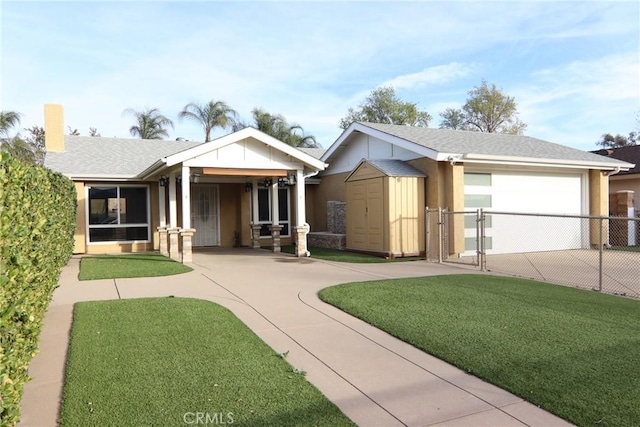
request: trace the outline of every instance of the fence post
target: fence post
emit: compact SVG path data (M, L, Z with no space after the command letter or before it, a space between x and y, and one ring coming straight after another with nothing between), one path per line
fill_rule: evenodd
M443 257L442 252L443 254L444 235L443 231L444 229L443 214L442 209L440 206L438 209L438 262L441 263L443 262Z
M599 292L602 292L603 272L603 245L604 247L603 240L603 217L600 217L599 220L599 281L598 286Z
M476 245L477 261L477 265L480 266L481 260L481 251L482 253L481 242L480 230L481 218L482 210L481 208L476 210Z
M479 263L481 272L486 270L486 258L485 235L485 220L486 222L485 214L482 208L479 209L480 220L478 224L479 234L480 250Z
M430 256L430 236L431 232L430 229L431 223L430 212L428 207L429 206L425 207L425 260L429 262Z

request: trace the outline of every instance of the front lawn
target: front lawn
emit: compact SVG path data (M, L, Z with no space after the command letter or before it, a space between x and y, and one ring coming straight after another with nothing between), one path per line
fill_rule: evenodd
M579 425L590 426L636 426L640 417L640 301L521 279L483 275L455 275L344 284L325 289L319 293L322 299L411 344Z
M158 253L145 253L143 254L105 255L97 256L86 256L81 259L80 266L79 280L111 279L116 278L153 277L179 274L192 271L192 268L173 260Z
M61 413L61 426L86 426L185 425L197 423L199 416L202 424L231 424L255 426L338 426L353 425L347 417L289 364L262 341L227 309L207 301L176 298L155 298L77 303L75 307Z

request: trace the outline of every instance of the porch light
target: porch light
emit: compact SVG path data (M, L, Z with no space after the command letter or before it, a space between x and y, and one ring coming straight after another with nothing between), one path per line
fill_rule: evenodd
M179 175L177 176L176 177L176 185L181 185L182 181L182 177L183 176Z
M166 187L169 183L169 176L165 175L162 175L159 180L159 185L162 187Z
M263 182L263 186L266 187L270 187L273 183L272 179L270 178L266 178Z
M194 183L199 183L200 181L200 175L198 174L195 174L191 175L191 181Z
M251 191L253 187L252 183L248 182L245 185L245 192L251 192Z
M290 174L288 177L288 184L291 185L295 185L296 183L296 175L294 174Z

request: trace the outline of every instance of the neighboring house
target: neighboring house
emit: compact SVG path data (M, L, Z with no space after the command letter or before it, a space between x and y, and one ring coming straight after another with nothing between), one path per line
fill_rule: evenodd
M46 166L71 178L75 184L78 200L75 253L132 252L158 250L184 262L191 261L191 246L271 246L278 252L281 244L295 243L298 256L306 256L306 236L309 229L306 218L305 178L316 174L327 166L322 161L253 128L247 128L207 143L72 136L64 136L63 111L60 105L47 104L45 108Z
M616 159L630 163L634 163L636 166L628 170L622 170L618 173L610 175L609 180L609 193L612 197L612 199L616 199L619 192L625 192L632 191L632 202L636 212L640 212L640 145L605 149L594 151L593 153L612 159ZM617 205L616 200L613 200L613 205ZM612 214L619 214L619 212L612 212Z
M314 207L310 222L312 231L326 231L326 206L329 201L347 201L347 248L391 256L403 256L425 251L424 208L444 208L455 212L481 208L494 211L586 215L608 215L609 174L630 170L634 164L601 156L526 136L496 134L357 122L346 129L320 159L330 166L318 174L319 185L311 189ZM463 254L475 246L475 236L464 232L469 226L460 215L452 222L448 247L451 254ZM508 235L494 236L487 248L489 252L506 252L510 242ZM588 237L578 226L576 230L562 230L563 236L578 233L578 242L593 244L598 237L597 228L591 230ZM555 239L557 246L544 249L567 249L567 239ZM382 165L379 160L394 160L395 164ZM412 206L401 206L410 198Z

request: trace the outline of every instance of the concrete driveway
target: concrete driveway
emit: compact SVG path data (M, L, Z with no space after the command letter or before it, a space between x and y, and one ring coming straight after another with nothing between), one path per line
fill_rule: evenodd
M56 424L62 389L66 353L74 303L79 301L175 295L210 300L230 309L276 352L289 352L287 360L295 367L307 372L307 378L357 424L363 426L425 426L438 425L461 426L537 426L569 425L562 420L511 394L471 376L320 301L316 294L322 288L340 283L388 278L465 273L468 269L419 261L406 263L370 264L335 263L261 251L238 249L194 254L194 271L183 275L158 278L102 280L79 282L77 278L79 262L75 257L62 272L60 283L46 316L41 338L40 351L30 366L31 382L26 385L22 408L22 426L52 426Z

